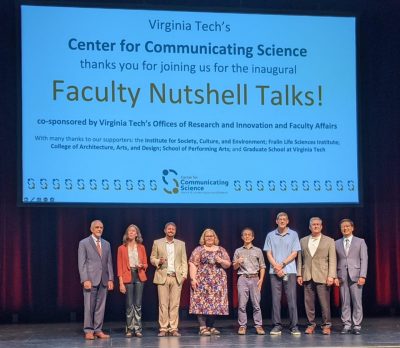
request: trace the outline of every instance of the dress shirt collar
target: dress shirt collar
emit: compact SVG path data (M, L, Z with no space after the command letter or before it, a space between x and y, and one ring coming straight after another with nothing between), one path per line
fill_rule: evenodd
M242 248L248 250L254 248L254 246L255 245L251 244L250 245L246 247L247 246L243 245Z
M345 244L346 243L346 239L350 240L349 241L349 244L351 244L353 236L353 235L348 236L350 237L343 237L343 243Z
M319 241L321 239L322 235L321 233L320 235L315 237L311 235L310 234L310 239L314 241Z
M99 238L96 238L93 234L91 235L95 243L96 244L99 239L100 243L101 245L101 238L97 239Z
M275 230L275 234L281 236L289 235L291 231L289 227L287 227L287 229L282 233L281 234L278 228Z

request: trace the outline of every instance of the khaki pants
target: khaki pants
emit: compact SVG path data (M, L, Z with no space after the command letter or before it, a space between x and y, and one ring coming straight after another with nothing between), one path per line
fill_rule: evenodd
M176 277L168 276L166 282L162 285L158 285L159 311L159 319L160 331L169 332L173 331L178 330L179 316L179 309L181 292L182 286L177 283Z

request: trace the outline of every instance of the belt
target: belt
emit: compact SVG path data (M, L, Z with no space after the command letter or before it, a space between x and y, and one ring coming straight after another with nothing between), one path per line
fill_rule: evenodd
M167 276L170 277L176 277L176 273L167 273Z
M247 278L258 278L258 274L243 274L241 275Z

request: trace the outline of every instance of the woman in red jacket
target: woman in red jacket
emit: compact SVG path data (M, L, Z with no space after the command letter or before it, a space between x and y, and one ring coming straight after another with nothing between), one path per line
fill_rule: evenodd
M142 312L141 308L142 304L142 298L144 283L147 279L145 272L148 266L147 257L140 230L137 226L132 224L128 226L123 237L123 244L118 248L117 263L119 286L120 292L126 295L126 337L131 337L136 335L136 337L142 337L142 327L141 320Z

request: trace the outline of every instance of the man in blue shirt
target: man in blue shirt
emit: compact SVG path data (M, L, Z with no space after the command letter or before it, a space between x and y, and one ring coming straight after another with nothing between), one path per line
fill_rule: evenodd
M282 331L281 310L281 305L282 287L283 287L287 298L290 321L290 330L292 335L299 335L301 334L297 326L298 322L296 287L297 270L295 261L297 254L301 249L297 232L293 231L288 227L289 221L288 215L284 212L280 212L277 216L276 220L277 228L267 235L264 247L270 266L270 275L272 298L272 321L274 326L270 333L272 335L280 335Z

